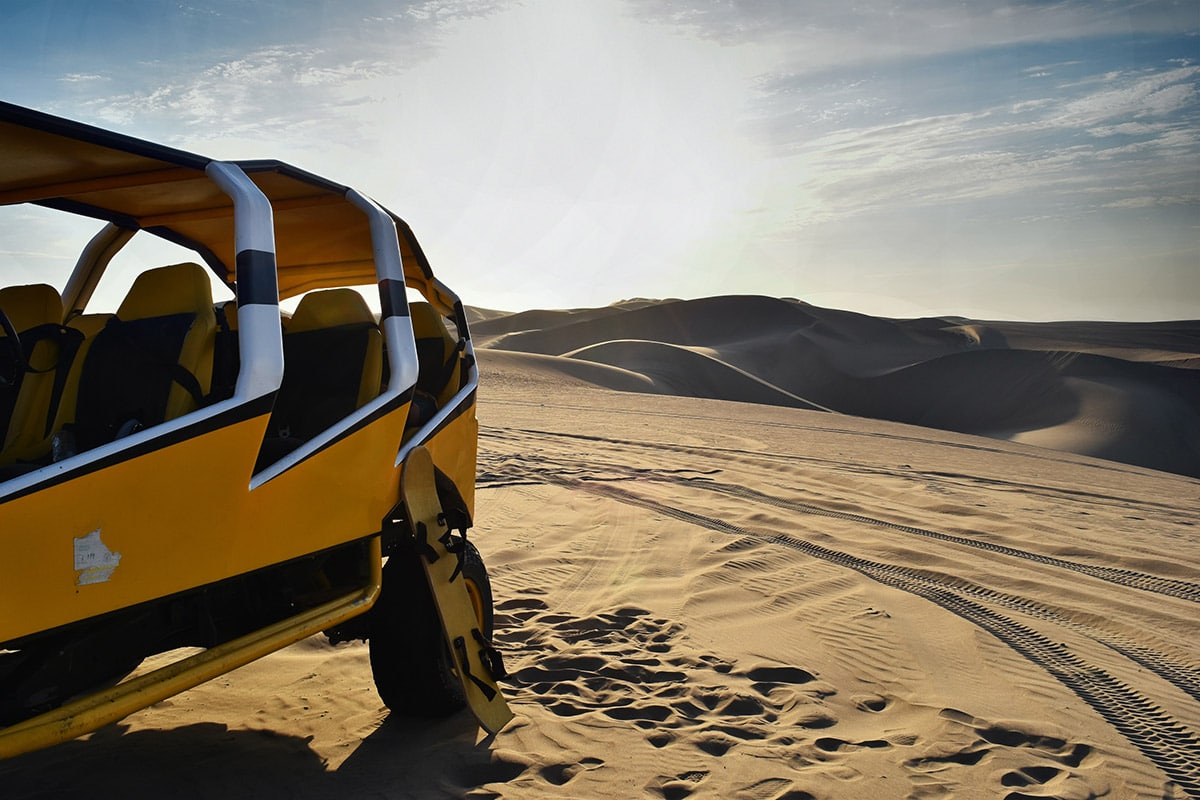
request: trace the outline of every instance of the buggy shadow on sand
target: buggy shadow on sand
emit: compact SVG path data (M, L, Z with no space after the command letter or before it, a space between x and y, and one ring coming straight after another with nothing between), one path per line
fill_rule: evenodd
M32 281L0 290L0 758L68 740L322 630L334 641L368 639L379 694L394 712L440 716L468 704L486 730L497 731L511 716L495 684L504 671L490 643L492 604L486 569L466 534L474 514L477 370L463 306L437 278L405 222L357 191L275 161L221 162L0 102L0 203L32 205L98 220L100 231L86 244L64 286ZM88 303L113 256L136 236L159 237L193 251L195 261L141 269L114 313L95 313ZM138 672L145 657L191 647L167 666ZM377 286L381 313L374 314L354 286ZM294 313L281 312L279 302L300 296Z

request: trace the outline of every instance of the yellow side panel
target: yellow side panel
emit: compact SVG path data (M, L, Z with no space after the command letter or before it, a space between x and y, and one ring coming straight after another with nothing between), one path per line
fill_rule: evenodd
M478 423L473 402L468 410L450 423L425 445L430 452L437 467L454 480L473 520L475 503L475 481L477 462Z
M394 464L407 410L406 406L330 447L250 492L248 482L268 416L224 428L0 505L0 642L254 570L378 531L383 517L399 498L399 471Z

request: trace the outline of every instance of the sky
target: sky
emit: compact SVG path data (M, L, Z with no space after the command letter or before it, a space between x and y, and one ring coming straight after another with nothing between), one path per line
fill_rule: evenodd
M1004 2L949 0L513 0L0 0L0 99L218 158L275 158L357 188L409 221L438 275L469 304L508 310L602 306L625 298L763 294L889 317L955 315L986 319L1198 319L1200 310L1200 0L1012 0ZM71 260L92 228L17 209L0 209L0 278L9 283Z

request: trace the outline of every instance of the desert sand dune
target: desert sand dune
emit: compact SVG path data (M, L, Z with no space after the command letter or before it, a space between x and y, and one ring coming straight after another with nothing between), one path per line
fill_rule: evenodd
M538 310L507 314L500 313L476 323L471 322L473 335L485 343L489 338L499 335L551 329L562 325L577 324L586 320L602 318L622 313L622 309L613 306L594 309L564 310Z
M618 367L582 360L561 358L537 354L501 351L487 351L485 357L490 382L499 387L534 392L540 389L553 392L561 391L565 387L591 386L631 392L656 392L655 382L646 375Z
M1195 369L1200 365L1196 352L1200 347L1200 330L1194 320L1150 323L1072 322L1037 323L1002 322L983 323L984 327L1003 337L1010 347L1027 349L1071 350L1138 361L1156 362Z
M1025 323L973 322L959 318L892 320L772 298L739 296L639 305L635 308L556 313L555 317L517 315L523 322L508 329L520 331L492 339L488 352L504 350L595 361L645 376L656 392L831 411L1019 441L1200 477L1200 370L1189 368L1200 362L1200 322L1134 323ZM489 330L506 330L506 317L488 320ZM533 321L546 323L542 329L529 328Z
M703 351L672 344L640 340L611 340L564 354L565 358L606 364L649 377L658 393L692 397L733 400L743 402L822 410L827 409Z
M486 342L500 335L518 332L543 330L611 316L649 306L661 305L662 301L637 298L618 302L606 307L565 310L534 310L512 313L490 309L468 308L468 322L476 339Z
M739 800L840 800L844 798L1200 798L1200 482L1192 478L1038 446L855 416L768 405L674 396L643 372L553 355L483 349L475 541L489 564L497 606L497 641L511 674L504 686L517 718L495 738L485 738L465 713L433 724L390 718L372 686L366 645L310 639L72 743L0 763L0 797L259 798L735 798ZM751 342L772 334L752 326L672 348L747 366ZM897 349L943 352L874 379L953 362L952 337L911 331ZM1090 408L1088 391L1068 385L1083 402L1068 418L1111 419L1112 410ZM869 338L877 328L866 322L844 334ZM1114 390L1111 403L1138 396ZM993 351L987 357L1038 355Z

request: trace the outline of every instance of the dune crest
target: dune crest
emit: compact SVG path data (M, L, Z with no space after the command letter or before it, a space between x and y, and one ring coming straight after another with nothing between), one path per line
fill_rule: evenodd
M633 301L597 309L528 312L494 316L480 323L483 362L504 353L527 353L555 359L538 366L587 380L572 362L587 361L623 370L622 386L615 385L612 375L594 371L596 385L637 391L824 410L1005 439L1200 477L1200 321L1145 323L1077 322L1037 323L978 321L955 317L896 320L813 306L796 300L753 296L722 296L695 300Z

